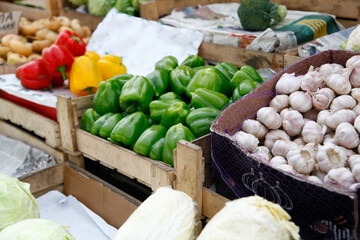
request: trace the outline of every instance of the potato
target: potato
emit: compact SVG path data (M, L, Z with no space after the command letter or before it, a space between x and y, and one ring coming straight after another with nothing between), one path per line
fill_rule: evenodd
M85 37L87 38L83 38L83 40L87 45L90 39L90 37Z
M10 42L13 40L19 40L20 42L20 36L15 34L8 34L4 36L1 40L1 42L2 46L9 47L10 47Z
M28 62L28 60L26 56L16 53L12 53L14 54L10 54L7 59L7 64L12 64L23 63Z
M48 30L56 31L62 26L61 24L61 20L57 18L52 17L52 18L45 19L44 24L45 28L50 29Z
M56 18L59 19L61 23L61 26L70 27L71 22L70 19L64 16L60 16Z
M8 52L11 50L10 47L0 46L0 57L6 57Z
M28 56L29 56L33 53L32 50L32 44L30 43L24 43L18 40L15 39L10 42L10 48L13 52L21 54L27 57Z
M5 63L7 61L2 57L0 57L0 63Z
M73 19L71 22L71 27L76 34L83 38L86 37L86 33L81 24L79 20L77 19Z
M16 54L14 52L10 51L6 54L6 58L7 58L12 54Z
M28 61L31 61L37 59L42 59L42 56L38 54L33 54L28 57Z
M90 37L92 33L91 29L89 29L91 28L87 26L83 26L83 29L85 33L85 37Z
M73 29L67 26L63 26L59 28L58 31L59 33L64 30L69 30L70 32L74 32Z
M58 36L58 33L55 32L45 28L40 30L39 31L35 33L37 34L35 35L38 39L42 40L46 40L45 39L49 40L53 43L55 42Z
M42 40L36 40L32 42L32 50L37 52L41 52L44 48L48 47L53 43L50 40L46 39Z
M36 34L36 32L40 30L43 26L39 24L33 22L33 23L28 24L28 23L19 24L19 33L25 36L32 36Z

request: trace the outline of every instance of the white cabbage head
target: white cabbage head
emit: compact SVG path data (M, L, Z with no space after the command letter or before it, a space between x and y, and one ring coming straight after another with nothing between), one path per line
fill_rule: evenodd
M22 182L16 178L12 178L4 174L0 174L0 231L6 227L25 219L34 218L39 218L39 211L38 206L35 199L30 191L30 184Z
M68 232L67 227L63 226L59 224L46 219L27 219L12 225L6 228L0 232L0 240L75 240L75 238Z

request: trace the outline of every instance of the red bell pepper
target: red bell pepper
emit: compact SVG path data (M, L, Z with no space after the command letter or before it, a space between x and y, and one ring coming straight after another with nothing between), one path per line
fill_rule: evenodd
M23 69L26 64L22 64L24 65L19 66L16 71L16 77L19 79L21 79L21 77L23 73Z
M16 76L20 75L21 84L26 88L30 89L37 90L49 87L51 83L53 77L47 72L42 59L36 59L25 64L18 68L16 75Z
M76 34L76 33L71 32L68 30L65 30L61 31L55 43L56 44L63 47L67 48L73 55L75 57L84 55L86 51L86 44L81 37Z
M64 79L61 77L54 77L52 80L52 86L53 88L60 87L64 85Z
M74 61L74 58L70 51L63 47L55 44L53 44L49 47L47 47L43 49L42 54L44 64L46 69L49 73L51 75L55 77L57 77L62 76L65 81L67 79L66 72L70 70L72 65Z

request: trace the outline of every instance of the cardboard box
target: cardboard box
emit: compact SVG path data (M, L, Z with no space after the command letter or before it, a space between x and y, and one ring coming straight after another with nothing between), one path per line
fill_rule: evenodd
M250 118L254 118L258 109L267 106L275 94L275 86L280 77L285 73L305 74L311 65L318 67L326 63L337 63L344 66L347 59L356 54L344 51L327 51L302 60L281 71L272 78L250 93L224 110L214 122L211 128L212 134L212 147L213 169L219 181L229 187L237 197L244 197L256 194L281 205L291 216L293 220L300 228L300 232L303 239L358 239L359 231L359 191L342 190L312 183L306 180L275 169L264 163L252 158L233 143L228 136L238 131L243 121Z

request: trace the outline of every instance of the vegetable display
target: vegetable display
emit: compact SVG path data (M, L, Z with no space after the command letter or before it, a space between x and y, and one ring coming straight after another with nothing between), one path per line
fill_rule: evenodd
M80 128L92 134L106 139L111 142L128 148L141 155L173 165L173 151L176 147L178 140L184 140L191 141L206 134L210 133L210 126L222 108L231 102L231 90L230 82L233 81L235 87L244 80L253 82L251 90L263 81L254 68L245 65L248 73L229 63L219 63L215 66L204 66L204 60L199 56L190 55L179 67L176 57L167 56L156 62L154 71L145 76L135 76L128 74L121 74L100 83L99 88L93 99L93 108L87 110L83 115ZM238 71L242 71L246 77L237 81L232 80ZM226 88L230 91L222 91ZM87 75L83 72L82 77Z
M360 94L360 56L352 56L346 63L345 67L335 63L327 63L315 69L311 66L305 75L283 74L276 84L275 89L277 94L271 101L268 107L261 108L257 111L256 120L248 119L244 121L239 132L235 133L232 138L241 148L249 152L256 158L269 164L273 167L302 178L306 178L312 182L340 188L353 190L358 186L360 178L360 141L359 137L360 129L360 110L359 106ZM260 142L264 142L264 146L259 146Z

